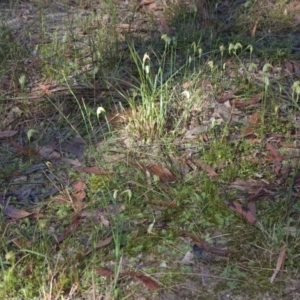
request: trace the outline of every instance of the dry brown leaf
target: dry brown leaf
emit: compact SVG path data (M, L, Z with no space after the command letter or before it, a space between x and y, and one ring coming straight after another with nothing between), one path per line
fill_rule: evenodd
M276 267L272 276L270 279L270 283L274 283L273 282L278 273L281 269L283 267L286 255L286 245L284 245L281 249L279 254L277 262Z
M86 195L85 191L84 191L87 187L85 183L81 181L78 181L74 183L73 182L72 186L75 191L76 192L71 195L77 200L82 201L85 199ZM82 205L78 203L74 202L73 204L77 205L78 207L76 208L82 208Z
M218 175L212 167L207 164L206 164L199 159L195 159L191 160L187 160L193 162L196 166L200 168L208 174L210 178L214 178L214 177L218 176Z
M232 99L234 100L230 101L231 105L236 107L237 108L241 108L249 106L258 102L262 99L263 93L260 93L245 101L240 101L242 100Z
M281 162L283 159L283 157L276 148L272 144L268 143L266 145L267 150L269 150L271 154L274 165L278 172L281 167Z
M230 209L238 213L247 221L251 224L256 226L257 220L255 216L249 208L240 204L236 202L230 201L228 201L226 202Z
M21 146L16 143L15 142L11 140L11 144L17 149L17 151L15 155L16 156L20 155L24 155L29 157L34 156L41 157L40 153L33 149L26 147Z
M159 177L160 181L164 183L168 183L173 182L175 181L175 177L167 168L157 165L148 165L144 167L151 173Z
M231 99L234 94L233 92L224 92L222 96L216 100L217 102L221 104L224 103L230 99Z
M240 133L236 134L232 134L229 136L229 140L231 141L235 141L247 138L248 141L252 143L258 143L261 141L258 141L257 136L257 134L253 128L249 127L241 129Z
M253 125L257 125L259 122L259 114L260 113L256 112L254 113L247 118L248 122Z
M248 127L244 129L242 131L241 129L242 137L247 137L253 135L256 137L258 135L256 134L254 129L250 127Z
M40 84L39 86L42 92L42 94L46 95L50 95L51 93L51 91L49 90L51 86L51 84Z
M19 219L27 217L31 215L36 214L36 212L32 212L30 213L24 210L18 209L10 205L6 203L8 202L3 199L5 198L3 193L0 193L0 205L1 207L2 205L4 214L10 217L15 219Z
M281 161L282 163L283 157L276 148L272 144L268 143L266 145L267 150L269 150L271 154L274 166L275 172L276 173L278 174L279 173L282 166Z
M81 181L78 181L74 183L73 182L72 186L76 192L79 192L85 190L87 187L85 183Z
M258 19L257 19L251 31L251 36L254 37L256 33L257 28L259 21Z
M146 287L152 290L155 290L159 288L159 284L155 281L149 277L139 272L127 271L125 271L121 273L125 275L129 275L137 279L143 283Z
M155 3L155 0L141 0L139 6L147 5L153 3Z
M34 212L32 212L30 213L24 210L18 209L10 205L4 205L4 214L12 218L17 219L25 218L29 216L34 214Z
M110 244L112 240L112 237L110 237L106 238L107 239L101 241L97 243L96 247L95 247L96 249L101 248L105 246Z
M142 282L145 286L152 290L155 290L159 288L159 284L155 281L147 276L139 272L134 272L129 270L125 270L119 274L119 278L121 278L127 275L137 279ZM107 268L101 267L96 270L96 271L98 275L105 277L110 278L114 276L114 272Z
M107 268L101 267L97 269L96 272L98 275L109 278L114 276L114 272Z
M1 131L0 134L0 139L3 138L11 137L15 135L15 134L19 132L16 130L8 130L6 131Z
M101 248L110 244L112 240L112 237L109 237L104 240L98 242L95 248L96 249L97 249ZM93 251L91 250L93 249L90 249L83 255L86 256Z
M83 190L78 192L77 192L74 194L72 195L77 199L75 200L82 201L84 200L86 196L86 192ZM81 209L83 208L82 205L81 203L80 205L78 202L72 204L76 204L74 205L77 209Z

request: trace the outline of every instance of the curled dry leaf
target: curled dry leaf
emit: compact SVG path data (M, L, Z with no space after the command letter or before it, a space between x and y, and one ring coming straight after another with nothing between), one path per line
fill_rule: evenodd
M192 161L196 166L200 168L209 175L210 179L211 178L218 176L219 175L215 172L214 168L213 168L207 164L206 164L199 159L193 159Z
M146 287L152 290L155 290L159 288L159 284L155 281L149 277L139 272L127 271L125 271L121 273L125 275L129 275L137 279L143 283Z
M270 283L274 283L273 282L278 273L281 269L283 267L286 255L286 245L284 245L281 249L279 254L277 262L276 267L272 276L270 279Z
M112 240L112 237L109 237L103 240L98 242L95 248L96 249L97 249L101 248L110 244ZM86 256L93 251L91 250L93 249L90 249L83 255Z
M107 239L101 241L97 243L96 248L97 249L105 246L110 244L112 240L112 237L110 237L106 238Z
M148 5L155 2L155 0L141 0L139 6Z
M236 107L237 108L241 108L249 106L258 102L262 99L263 93L259 93L248 100L244 101L239 100L235 99L234 98L231 102L230 100L231 105Z
M26 147L21 146L16 143L13 141L11 141L11 144L15 147L17 151L15 155L18 156L18 155L22 155L30 157L34 156L39 157L41 157L40 153L33 149Z
M257 19L251 31L251 36L254 37L256 33L257 28L259 21L259 19Z
M266 144L267 150L269 150L274 158L274 159L278 160L282 160L283 158L282 156L276 148L275 146L269 143Z
M159 177L160 181L166 183L174 182L175 181L175 177L167 168L157 165L147 165L145 168L151 173Z
M119 277L128 276L130 276L137 279L143 283L146 287L152 290L155 290L159 288L159 284L155 281L149 277L139 272L134 272L129 270L125 270L119 274ZM96 271L98 275L105 277L110 278L114 276L114 272L107 268L101 267L96 270Z
M10 205L5 205L4 208L4 214L12 218L17 219L25 218L29 216L34 214L34 212L32 212L30 213L24 210L18 209Z
M236 202L231 201L227 201L227 206L228 204L229 208L235 212L239 213L243 218L251 224L256 226L257 220L254 214L249 208L250 207L244 206Z
M161 182L166 183L174 182L175 180L175 176L166 168L159 165L146 165L142 163L134 163L134 167L135 166L143 170L148 174L156 175L160 180Z
M247 138L247 140L251 140L250 139L254 140L258 136L254 129L250 127L248 127L243 129L242 128L240 138Z
M224 103L230 99L234 96L234 93L232 92L224 92L221 97L216 100L217 102L221 104Z
M249 127L246 128L242 129L241 129L240 133L236 134L233 134L229 135L229 140L232 141L237 141L243 139L247 139L248 142L252 144L260 144L261 142L261 140L257 138L258 136L258 135L253 128Z
M4 214L10 217L15 219L19 219L27 217L31 215L35 214L35 212L32 212L30 213L24 210L18 209L14 207L11 205L7 204L6 200L3 199L4 197L2 193L0 195L0 206L4 208L3 209Z

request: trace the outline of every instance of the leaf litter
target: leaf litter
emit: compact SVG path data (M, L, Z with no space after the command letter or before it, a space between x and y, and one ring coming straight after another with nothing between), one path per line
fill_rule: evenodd
M222 168L215 168L215 161L210 164L204 163L199 153L204 153L203 149L212 148L216 141L221 140L226 143L227 139L236 142L236 147L246 139L249 143L258 144L264 143L264 139L255 131L261 125L260 121L263 116L258 113L257 109L266 95L265 93L258 93L253 96L238 96L237 88L233 87L231 91L216 91L217 97L211 102L205 102L209 108L213 102L224 103L230 103L231 107L239 108L238 114L243 115L248 109L253 111L246 118L248 124L244 121L238 122L238 118L229 114L228 117L219 119L222 129L227 129L227 125L241 129L230 136L212 134L212 130L217 131L217 127L205 127L204 131L202 125L197 124L197 115L188 125L194 124L188 129L190 139L185 138L177 139L176 149L181 154L186 151L195 154L192 159L185 159L179 164L184 165L177 174L167 166L163 153L153 155L149 161L145 160L141 163L141 159L133 149L128 157L133 156L133 161L128 164L140 169L146 174L149 185L143 195L146 201L139 201L148 204L143 207L143 211L135 214L129 226L143 227L144 223L139 219L142 213L151 213L145 219L153 219L151 214L156 214L160 217L165 218L173 226L173 220L180 222L179 212L188 212L188 208L192 207L198 209L196 217L200 220L205 220L204 226L192 226L191 218L195 218L195 214L186 219L176 231L181 233L182 237L189 238L194 246L187 244L193 249L193 253L206 252L218 256L232 259L240 253L240 247L249 245L237 245L230 248L226 245L221 247L217 243L217 238L214 242L204 234L211 231L212 224L208 217L210 205L220 197L224 200L219 193L210 199L199 187L203 181L226 187L226 191L224 197L228 207L228 215L231 210L243 217L249 225L256 225L258 220L263 221L260 212L261 208L258 199L266 202L280 192L280 186L286 184L283 177L288 171L288 167L283 163L288 157L280 153L285 144L285 134L277 137L280 141L277 148L273 145L273 141L268 141L265 148L261 148L259 154L262 158L263 163L272 162L274 169L274 174L252 173L249 177L256 177L260 176L264 178L260 180L235 178L232 182L224 182ZM134 195L142 184L136 184L139 178L125 164L121 166L113 166L113 171L104 165L103 169L95 166L94 162L82 162L86 149L75 137L65 139L61 133L52 140L45 142L41 147L35 139L30 142L22 140L21 136L27 134L28 129L18 125L23 122L23 118L10 114L0 135L2 148L8 149L7 153L12 153L9 160L21 161L21 159L36 161L36 166L24 167L21 171L15 164L10 172L1 177L6 182L13 183L13 191L18 201L12 200L19 207L23 205L29 209L18 209L10 204L5 206L4 199L1 203L9 223L13 219L21 221L31 216L33 211L37 204L45 208L49 205L44 202L36 203L30 199L37 199L42 200L59 193L60 201L53 196L51 200L51 205L55 202L60 205L68 204L75 212L68 215L73 217L68 225L65 221L64 227L56 226L56 243L62 244L67 243L69 238L81 234L80 228L84 226L89 230L91 224L99 226L107 234L112 227L110 217L117 215L125 210L125 206L122 202L113 204L109 203L106 207L97 203L97 207L86 209L89 202L93 203L97 197L103 199L103 191L99 188L91 197L89 180L84 176L103 175L111 176L96 176L100 187L103 182L113 189L110 185L115 176L124 179L127 175L131 178L122 188L132 188ZM67 100L73 99L75 95L69 95L69 88L65 85L51 84L39 81L36 85L31 87L29 99L36 102L43 101L43 97L65 96ZM157 13L156 19L158 28L163 32L171 33L173 29L166 18L160 13L161 8L153 1L140 1L139 9L147 9L152 13ZM94 100L95 93L104 93L113 95L114 91L101 86L97 91L92 87L84 88L78 84L74 84L73 89L78 99ZM121 272L121 276L129 276L140 281L151 290L155 290L161 287L158 283L141 272L128 270ZM16 93L21 97L19 84L9 77L2 77L3 92ZM292 78L297 78L299 69L299 63L292 60L285 60L282 71ZM284 261L287 246L283 246L279 254L276 267L270 281L274 281L280 270L284 268ZM188 178L191 174L200 179L193 186L193 191L186 192L177 199L176 191L172 190L171 184L184 191L192 179ZM116 114L112 113L108 119L111 124L120 123L124 125L130 121L127 113ZM117 25L120 31L132 34L138 32L141 24L133 25L125 21ZM91 253L91 249L96 250L112 244L112 237L108 234L108 238L101 239L97 242L95 247L86 247L85 256ZM208 285L207 274L211 272L213 268L201 265L201 271L202 285ZM107 268L97 268L97 274L106 277L113 277L116 273ZM249 28L253 37L257 36L261 22L253 20ZM202 78L196 85L209 89L214 89L214 83ZM258 86L263 82L263 75L259 71L250 73L250 77L255 79ZM236 76L233 60L227 63L229 67L228 75L234 80ZM223 214L221 218L225 219L224 223L219 223L219 231L227 229L226 222L233 222L233 219L229 219ZM197 203L193 194L201 194L206 203L201 208ZM150 239L160 237L156 246L166 239L167 235L159 237L160 233L158 229ZM199 235L207 237L201 239L193 233L183 230L186 227L191 227L193 231L201 231ZM203 1L197 6L203 13L208 14ZM168 184L168 189L162 189L162 185L154 186L157 178L164 185ZM13 25L18 27L20 22L30 22L31 18L19 18L18 23ZM50 161L40 167L38 162L41 158ZM171 226L163 226L162 233L171 231ZM298 177L295 176L294 189L299 189ZM233 14L234 10L222 3L221 7L225 8ZM51 222L55 223L64 219L65 217L60 218L54 217ZM22 185L29 185L33 183L34 188L22 189ZM244 68L237 70L240 77L245 73ZM204 112L194 108L193 113L200 115ZM187 89L193 83L186 82L182 86ZM54 120L51 111L45 119ZM291 134L292 143L297 141L298 137ZM157 188L155 196L149 195L151 190ZM216 220L220 212L217 209L214 213ZM228 161L235 163L235 158L228 157ZM202 25L209 25L209 20L205 19ZM238 262L243 267L245 257ZM69 173L73 170L77 171L77 176ZM215 121L214 116L209 115L209 120ZM48 129L46 125L42 124L39 128ZM112 202L120 201L112 197ZM128 240L121 246L126 247ZM293 191L293 196L297 195L297 191ZM144 229L146 232L148 227L148 222ZM12 185L5 185L11 190ZM242 235L234 238L240 240ZM130 82L129 77L123 80ZM275 133L270 131L269 137ZM139 247L138 238L135 242ZM11 143L7 138L13 138ZM181 179L186 185L181 185ZM135 200L129 197L129 202ZM245 228L251 231L251 226ZM62 138L63 142L56 143ZM165 195L166 191L172 195ZM73 185L74 191L69 188ZM188 201L193 198L192 204ZM247 127L249 123L253 128ZM72 177L77 177L75 182ZM128 6L128 2L122 5ZM114 95L112 99L118 99ZM240 282L236 276L236 282ZM32 63L31 68L35 71ZM23 245L19 244L20 250ZM218 160L217 155L214 160ZM64 194L66 188L68 192ZM221 206L217 206L222 211ZM239 270L235 270L237 275Z

